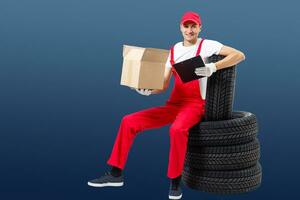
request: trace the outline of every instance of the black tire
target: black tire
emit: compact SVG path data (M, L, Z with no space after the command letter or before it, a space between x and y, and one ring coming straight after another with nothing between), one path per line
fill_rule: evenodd
M251 142L246 144L231 146L225 146L205 147L189 146L188 149L185 160L185 165L196 169L213 170L231 170L247 168L256 165L256 164L260 157L260 146L259 141L256 139Z
M229 119L232 117L231 111L232 112L234 96L235 85L236 69L236 65L228 68L223 69L216 72L210 77L208 79L207 84L206 105L205 109L206 109L204 120L209 121L224 120ZM218 55L214 55L210 57L209 56L208 61L214 63L224 58L224 56Z
M246 169L233 171L211 171L197 170L185 167L182 174L182 179L184 184L189 188L211 193L220 194L237 194L247 192L254 190L259 187L261 183L262 173L261 167L259 163L254 166Z
M250 142L255 139L258 132L258 128L256 116L249 112L240 111L236 111L232 113L232 119L219 121L203 121L197 124L189 130L189 137L188 146L220 146L231 145L242 144Z

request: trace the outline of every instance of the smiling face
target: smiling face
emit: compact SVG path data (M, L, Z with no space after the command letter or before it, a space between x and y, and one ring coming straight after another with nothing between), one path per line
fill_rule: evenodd
M197 40L199 34L201 30L201 26L200 26L194 22L190 21L188 21L183 24L180 24L180 29L182 33L184 40L185 41L189 43L195 43Z

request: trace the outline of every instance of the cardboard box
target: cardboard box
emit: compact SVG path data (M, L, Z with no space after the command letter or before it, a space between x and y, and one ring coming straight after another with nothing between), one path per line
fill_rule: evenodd
M168 56L169 52L168 50L152 48L145 48L127 45L123 45L123 62L121 78L121 85L123 85L135 88L152 89L163 89L164 79L165 66Z

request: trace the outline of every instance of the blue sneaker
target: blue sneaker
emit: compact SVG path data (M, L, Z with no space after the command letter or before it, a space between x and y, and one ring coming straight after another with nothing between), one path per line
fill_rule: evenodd
M109 187L107 186L114 187L120 187L124 185L123 175L116 177L112 176L109 172L106 172L105 175L104 175L99 178L88 181L88 185L94 187Z

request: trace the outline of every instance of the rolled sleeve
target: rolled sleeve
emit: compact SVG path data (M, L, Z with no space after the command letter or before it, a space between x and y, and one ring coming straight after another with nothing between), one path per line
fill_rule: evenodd
M221 43L217 41L213 40L206 40L205 39L204 44L206 47L206 49L208 52L207 51L208 55L206 56L210 56L214 54L219 55L219 54L221 50L224 45Z

